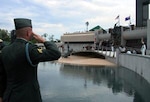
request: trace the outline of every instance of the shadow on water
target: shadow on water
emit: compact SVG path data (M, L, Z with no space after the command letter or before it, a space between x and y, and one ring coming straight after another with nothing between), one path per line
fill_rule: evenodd
M41 88L41 91L44 102L150 102L150 96L149 98L150 90L150 85L144 78L132 71L126 68L120 67L116 67L96 66L79 66L63 64L49 63L46 62L45 64L43 63L44 64L41 63L39 67L39 80Z

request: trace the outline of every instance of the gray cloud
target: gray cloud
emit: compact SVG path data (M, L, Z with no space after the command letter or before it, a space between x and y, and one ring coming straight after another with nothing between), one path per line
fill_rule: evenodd
M68 32L85 31L86 27L85 26L85 22L88 21L90 25L89 24L89 28L91 28L97 25L99 25L107 29L110 27L114 27L112 26L117 22L115 18L119 13L120 17L120 23L123 25L128 25L128 22L124 22L124 18L130 15L131 15L132 21L135 25L135 1L133 0L123 0L125 1L119 0L109 0L105 1L99 0L71 0L73 1L67 0L16 0L11 0L9 1L5 0L4 2L0 4L1 7L0 12L0 20L1 18L0 24L3 29L6 29L11 30L14 28L13 23L13 18L23 17L32 19L34 28L34 31L40 34L46 33L51 34L53 34L55 38L60 39L60 36L64 34L62 33Z

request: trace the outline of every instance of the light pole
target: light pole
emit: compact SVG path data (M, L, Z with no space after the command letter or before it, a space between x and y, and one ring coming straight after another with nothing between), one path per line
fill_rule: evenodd
M88 32L88 28L89 22L88 21L85 23L87 28L87 32Z

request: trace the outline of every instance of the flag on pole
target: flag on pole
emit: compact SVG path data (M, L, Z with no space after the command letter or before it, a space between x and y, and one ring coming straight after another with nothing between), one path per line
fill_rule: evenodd
M118 16L114 19L119 19L119 14Z
M125 18L125 21L130 20L130 16L129 16Z
M120 27L120 15L119 15L114 19L117 20L118 20L116 24L115 25L116 27L117 23Z

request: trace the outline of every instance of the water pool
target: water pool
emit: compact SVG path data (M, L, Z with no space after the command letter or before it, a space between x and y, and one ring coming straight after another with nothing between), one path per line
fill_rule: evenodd
M132 71L128 70L127 68L119 67L98 66L82 66L74 65L60 64L53 62L43 62L45 63L40 63L38 67L38 76L43 102L150 102L150 84L142 77Z

